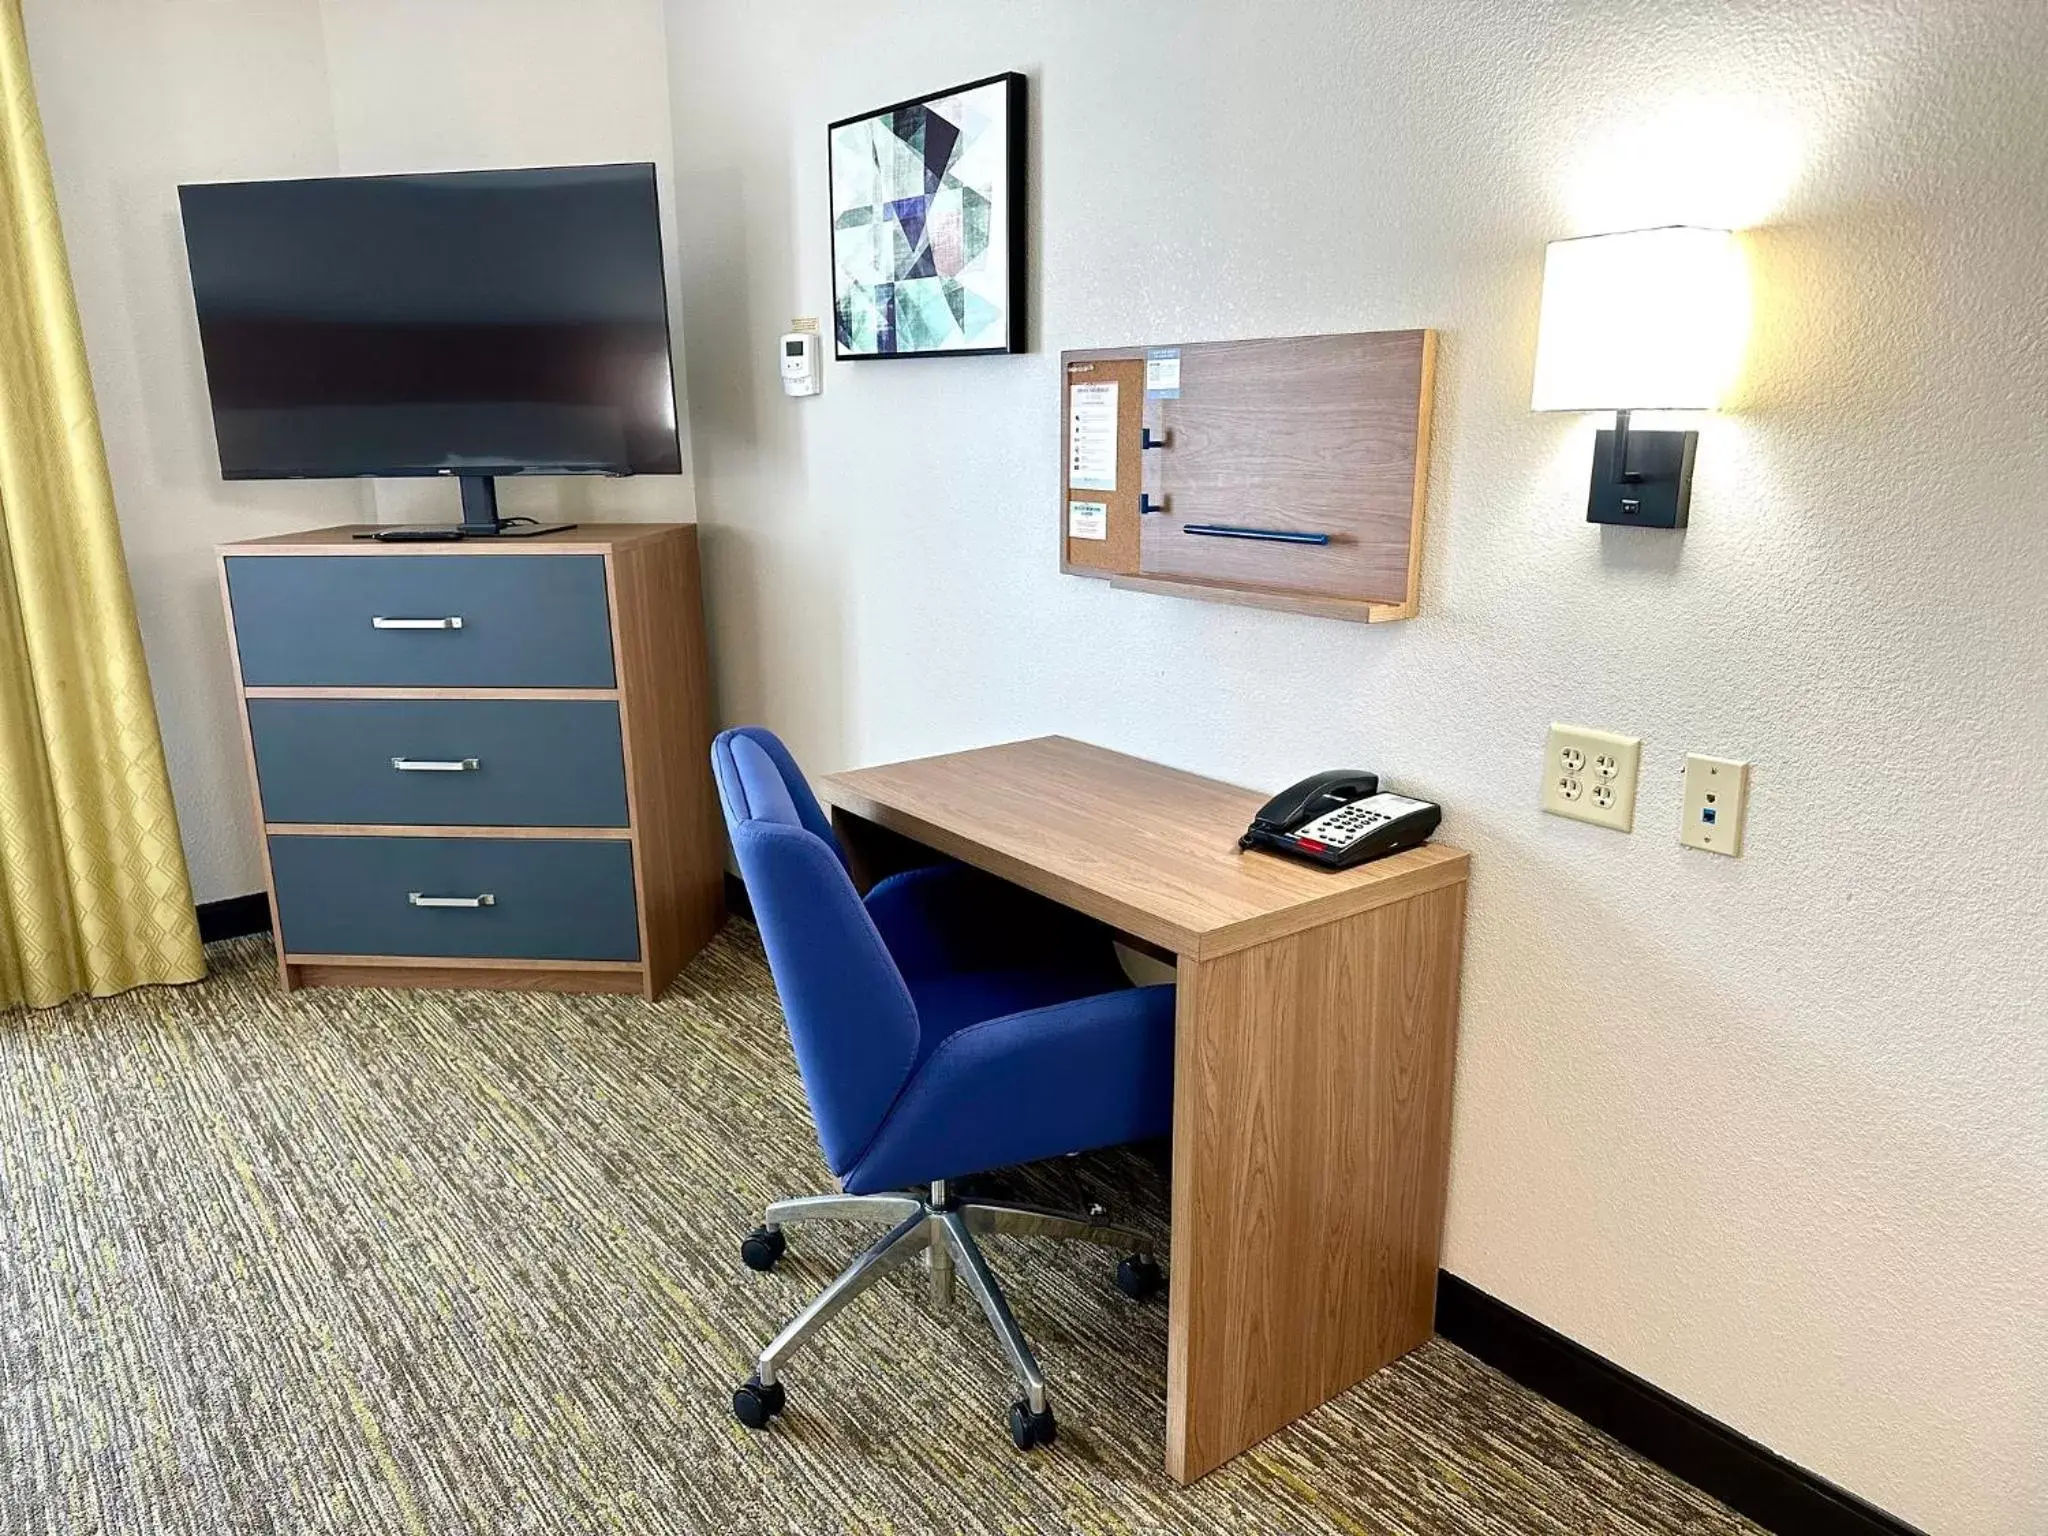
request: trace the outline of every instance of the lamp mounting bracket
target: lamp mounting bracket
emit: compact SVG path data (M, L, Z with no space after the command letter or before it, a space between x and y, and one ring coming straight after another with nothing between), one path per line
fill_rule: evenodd
M1630 430L1630 411L1616 412L1616 427L1597 433L1587 518L1588 522L1667 529L1683 528L1687 525L1691 482L1698 435L1695 431Z

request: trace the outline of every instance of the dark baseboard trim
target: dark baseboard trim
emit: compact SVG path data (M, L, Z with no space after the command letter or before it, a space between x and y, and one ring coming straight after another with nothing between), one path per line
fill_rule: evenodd
M1914 1527L1799 1466L1450 1273L1440 1271L1437 1295L1437 1330L1444 1338L1631 1448L1646 1459L1772 1531L1807 1536L1923 1536Z
M272 926L269 899L265 893L258 893L201 903L197 907L198 923L202 943L208 943L269 932Z

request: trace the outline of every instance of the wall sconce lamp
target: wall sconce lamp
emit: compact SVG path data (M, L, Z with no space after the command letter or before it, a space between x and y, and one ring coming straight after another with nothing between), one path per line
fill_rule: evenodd
M1616 411L1615 428L1598 431L1587 521L1669 529L1687 525L1697 431L1630 430L1631 410L1711 410L1717 408L1740 360L1748 324L1748 296L1741 256L1730 231L1674 226L1552 242L1546 257L1531 408L1536 411Z

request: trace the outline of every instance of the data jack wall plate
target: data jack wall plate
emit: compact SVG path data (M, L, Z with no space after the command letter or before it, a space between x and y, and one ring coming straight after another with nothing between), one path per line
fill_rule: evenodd
M1683 803L1680 840L1685 846L1738 858L1742 853L1750 763L1689 753L1685 760Z
M1548 813L1627 833L1632 832L1642 740L1596 729L1553 722L1546 747L1541 808Z

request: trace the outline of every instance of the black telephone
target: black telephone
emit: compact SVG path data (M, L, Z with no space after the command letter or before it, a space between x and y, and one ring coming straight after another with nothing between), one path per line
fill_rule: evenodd
M1441 809L1435 804L1381 791L1376 774L1357 770L1335 770L1306 778L1267 802L1238 843L1241 849L1260 848L1333 869L1342 869L1424 843L1441 821Z

